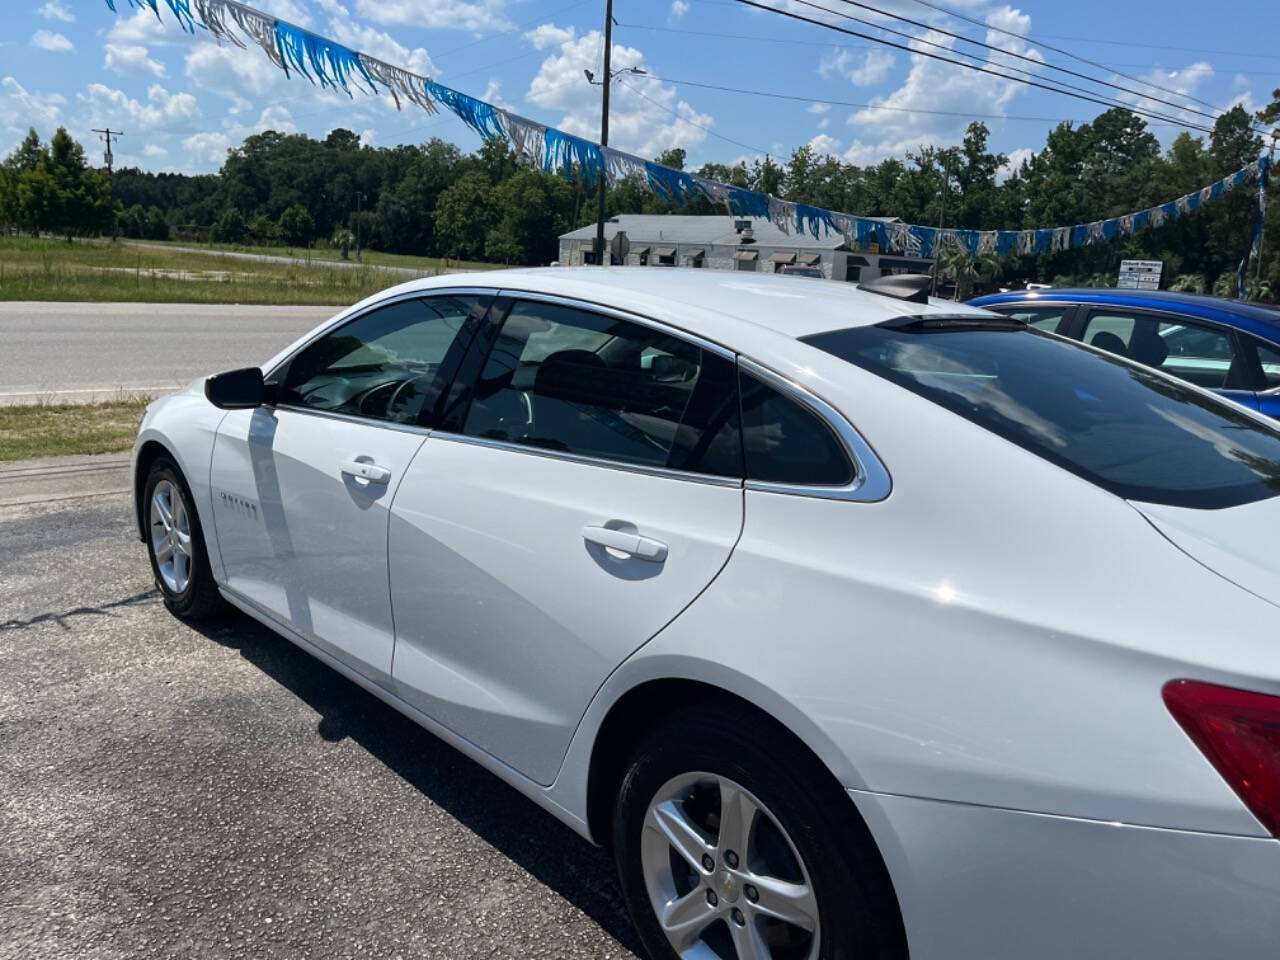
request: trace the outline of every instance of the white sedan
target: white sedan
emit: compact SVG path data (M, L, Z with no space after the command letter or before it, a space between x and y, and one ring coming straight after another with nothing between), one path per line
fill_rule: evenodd
M180 618L208 617L225 601L269 626L463 751L582 834L615 852L624 897L653 958L1220 958L1276 956L1280 940L1280 437L1270 422L1160 373L990 313L926 300L916 280L886 279L863 287L691 270L561 269L433 278L395 288L344 312L263 365L211 378L149 407L134 452L137 520L167 606Z

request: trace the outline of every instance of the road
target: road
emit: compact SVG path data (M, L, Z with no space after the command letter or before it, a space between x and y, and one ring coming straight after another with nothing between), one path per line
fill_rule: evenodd
M126 497L116 492L51 503L0 506L0 891L0 960L156 958L349 958L630 957L635 946L608 858L473 763L286 641L238 615L198 632L171 618L158 601L141 545L133 538Z
M174 390L205 374L264 361L338 310L333 307L284 307L224 305L48 303L0 302L0 405L36 401L87 402L109 398L119 393L159 394Z

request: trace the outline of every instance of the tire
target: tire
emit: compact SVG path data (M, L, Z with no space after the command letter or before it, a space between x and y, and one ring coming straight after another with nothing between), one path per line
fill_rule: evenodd
M142 507L147 549L156 585L168 610L178 618L189 621L210 620L222 612L224 602L213 579L201 526L191 493L179 468L171 459L161 456L153 463L147 476ZM169 504L171 522L166 526L155 506L158 490L163 501ZM175 527L181 535L170 538L167 531Z
M623 895L640 938L652 960L675 960L692 947L705 945L722 958L789 960L842 960L855 957L894 960L907 957L904 931L892 885L875 844L848 797L822 765L790 735L750 709L734 704L717 704L712 708L688 708L677 713L638 745L621 782L615 806L613 842ZM740 810L754 826L740 831L721 818L723 799L736 797L727 808ZM687 919L683 932L669 938L657 912L664 910L672 926ZM767 915L779 903L798 923L780 923ZM677 852L671 836L683 837L684 856ZM695 837L680 829L681 823L695 826ZM740 839L720 843L722 831ZM815 910L817 917L812 930L804 929ZM788 904L778 891L789 891L794 901ZM732 846L747 846L745 859ZM689 863L700 858L703 866L694 870Z

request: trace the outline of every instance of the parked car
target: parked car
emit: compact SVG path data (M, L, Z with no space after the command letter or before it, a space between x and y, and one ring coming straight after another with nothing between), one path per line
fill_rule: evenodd
M977 298L969 304L1025 320L1041 329L1050 330L1130 358L1222 394L1273 417L1280 417L1280 309L1203 295L1171 292L1089 288L1010 292Z
M418 722L616 857L623 895L652 958L1124 958L1253 958L1275 954L1280 907L1280 623L1280 431L1266 418L1141 366L989 312L933 301L912 278L888 277L859 288L732 273L565 268L425 278L380 294L344 312L261 365L205 379L148 407L133 454L137 523L166 606L179 617L204 618L228 601Z

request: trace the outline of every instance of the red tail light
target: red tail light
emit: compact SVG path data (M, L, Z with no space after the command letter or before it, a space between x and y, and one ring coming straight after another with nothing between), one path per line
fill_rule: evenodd
M1163 689L1164 702L1183 729L1258 819L1274 835L1280 838L1280 697L1272 696L1188 680L1170 681Z

